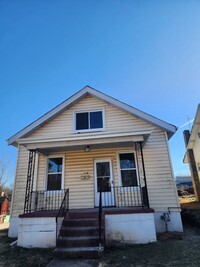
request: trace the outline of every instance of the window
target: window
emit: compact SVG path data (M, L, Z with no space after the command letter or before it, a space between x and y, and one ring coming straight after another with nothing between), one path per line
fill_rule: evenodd
M76 112L75 115L75 131L83 131L92 130L103 129L103 114L102 110L97 110L99 111L81 112Z
M122 186L126 187L131 186L136 186L138 185L137 178L137 174L135 160L134 153L120 153L119 156L120 170L121 178L121 182Z
M47 182L47 189L48 191L55 190L61 190L62 185L62 181L63 165L63 158L61 157L57 157L53 158L49 158L48 161L48 165Z

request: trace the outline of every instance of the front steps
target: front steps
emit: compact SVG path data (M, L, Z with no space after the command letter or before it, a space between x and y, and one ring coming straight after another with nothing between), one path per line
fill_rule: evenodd
M102 234L101 232L102 240L102 245L100 249L99 244L99 229L98 212L90 212L78 211L76 212L69 212L66 218L64 218L58 239L57 238L55 252L56 256L63 258L83 258L88 259L101 257L103 255L104 247L104 220L102 220ZM105 217L102 215L103 219Z

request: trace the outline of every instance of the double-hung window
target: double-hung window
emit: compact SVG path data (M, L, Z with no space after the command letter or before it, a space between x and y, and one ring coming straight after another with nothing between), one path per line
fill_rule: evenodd
M78 112L80 111L75 112L75 125L74 129L76 132L85 131L90 131L103 130L104 126L103 111L104 110L96 110L92 111L84 111Z
M134 153L120 153L119 156L119 162L121 179L121 183L123 187L138 186L137 175L137 173L135 159Z
M60 190L62 189L62 185L63 167L63 157L50 157L49 159L48 157L47 172L47 189L48 191L55 190Z

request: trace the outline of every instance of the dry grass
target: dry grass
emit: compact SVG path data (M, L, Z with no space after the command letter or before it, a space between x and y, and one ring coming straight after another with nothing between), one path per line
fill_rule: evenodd
M193 196L189 196L191 197L184 197L186 198L180 197L179 198L179 202L180 204L191 203L196 202L196 198Z
M15 267L40 266L46 266L46 265L52 258L52 249L26 249L15 246L11 247L10 245L15 239L8 238L7 234L7 230L0 230L0 266L12 267L17 266Z

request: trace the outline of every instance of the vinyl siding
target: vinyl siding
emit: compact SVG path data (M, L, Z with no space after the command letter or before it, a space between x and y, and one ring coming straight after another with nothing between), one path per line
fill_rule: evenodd
M59 115L40 128L35 132L28 136L28 138L34 138L36 139L56 137L58 138L73 134L73 111L84 109L88 110L96 108L105 108L105 117L106 117L105 121L106 125L105 124L106 131L111 132L132 130L137 131L137 130L152 129L153 126L146 122L140 119L107 103L91 96L88 96L83 99L67 110L63 111L63 113Z
M13 195L12 209L11 214L12 217L18 217L19 214L23 213L25 196L26 182L27 173L28 165L28 154L27 150L23 146L19 146L18 151L17 165L16 169L15 184Z
M158 211L166 211L168 207L179 207L175 185L173 180L165 133L164 131L149 123L115 107L105 102L91 96L87 96L42 127L38 129L27 138L38 139L53 137L62 137L73 134L73 110L92 108L104 108L106 120L106 131L111 132L134 130L132 131L149 130L153 131L152 132L143 148L147 183L149 193L150 207ZM64 188L70 188L70 208L79 208L94 207L94 175L93 168L94 160L100 158L111 158L113 165L113 172L115 185L117 186L119 181L118 172L118 163L117 152L133 149L134 148L108 148L102 149L92 149L87 153L81 150L62 152L65 156ZM24 199L25 193L28 158L28 154L25 148L20 147L16 177L16 182L14 195L13 212L15 216L23 212ZM46 175L45 167L46 163L46 156L39 155L38 169L37 173L38 177L36 185L37 190L44 190ZM88 172L90 179L86 180L81 180L81 176L84 172Z
M68 151L65 155L65 164L64 187L70 189L70 208L85 208L94 207L94 176L93 165L95 159L104 158L110 158L112 159L114 183L117 187L119 181L118 170L118 160L117 156L119 151L133 150L133 148L122 148L95 149L87 153L81 150L73 151ZM169 163L169 159L165 140L165 136L163 132L159 130L156 130L149 139L144 148L144 156L145 166L149 196L150 207L155 209L155 211L165 211L169 207L179 207L177 199L175 186L171 175L171 171ZM20 153L20 158L25 164L19 164L17 174L17 182L14 197L13 214L17 215L23 212L24 198L25 192L28 157L27 152L23 149ZM45 165L46 161L45 157L40 155L39 159L38 170L37 190L44 190L45 178L46 180ZM91 178L87 180L82 180L80 176L87 171ZM157 142L160 143L156 149L155 147ZM163 146L160 145L162 142ZM158 142L158 137L160 141Z
M200 138L198 136L198 134L197 134L193 149L195 161L196 163L200 163ZM200 180L200 171L198 171L199 178ZM200 126L198 131L199 133L200 131Z
M153 132L150 136L144 148L144 153L145 167L147 180L147 184L149 195L150 206L156 210L156 211L165 210L169 207L174 208L179 206L175 184L172 175L172 173L168 151L168 149L166 141L165 132L155 128Z

